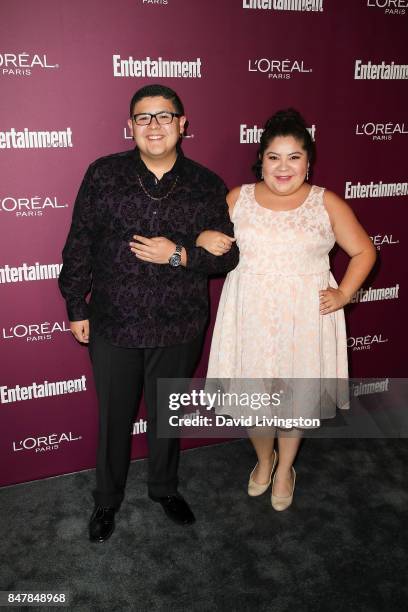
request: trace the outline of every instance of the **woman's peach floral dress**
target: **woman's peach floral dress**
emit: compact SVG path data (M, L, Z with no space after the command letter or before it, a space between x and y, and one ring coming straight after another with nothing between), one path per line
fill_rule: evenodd
M299 415L329 418L335 415L336 406L348 409L348 370L345 322L343 308L326 316L319 313L319 290L338 286L330 270L328 254L336 242L323 200L324 189L313 185L306 199L298 208L287 211L274 211L261 206L254 198L255 184L242 185L232 216L240 257L239 265L227 275L222 291L212 340L207 377L213 379L264 379L263 389L268 389L267 380L294 387L293 401L285 404L280 416L294 416ZM234 386L231 380L227 383L230 391ZM231 414L231 409L216 411Z

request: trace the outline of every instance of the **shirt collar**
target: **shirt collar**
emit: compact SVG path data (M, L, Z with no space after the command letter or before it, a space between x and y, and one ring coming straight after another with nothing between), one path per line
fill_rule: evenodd
M141 177L144 182L157 185L157 179L153 172L151 172L141 158L139 149L136 147L133 151L133 158L137 174ZM184 164L184 154L180 146L177 144L177 158L172 168L167 172L163 176L158 182L163 185L168 183L168 181L174 180L176 176L180 176L182 172Z

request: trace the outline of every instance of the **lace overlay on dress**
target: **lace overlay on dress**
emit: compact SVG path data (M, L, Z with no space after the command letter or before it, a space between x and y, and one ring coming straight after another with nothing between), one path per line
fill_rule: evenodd
M300 413L308 417L329 418L335 416L336 406L348 409L348 372L345 322L343 309L327 315L321 315L319 311L319 290L338 286L330 271L329 252L335 244L335 238L323 200L324 189L313 185L304 202L294 210L276 211L262 207L254 198L255 184L243 185L232 214L236 238L240 253L240 263L226 278L220 300L211 348L207 375L208 379L232 379L221 383L224 390L250 388L268 392L283 385L292 386L292 398L280 411L282 417L293 417ZM219 408L218 412L232 414L232 409Z

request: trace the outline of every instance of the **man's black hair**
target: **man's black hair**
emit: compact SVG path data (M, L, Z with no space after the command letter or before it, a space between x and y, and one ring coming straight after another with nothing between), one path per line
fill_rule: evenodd
M142 99L148 97L157 97L159 96L171 101L177 113L184 115L184 107L182 102L177 93L171 88L158 84L150 84L152 85L147 85L138 90L133 96L130 103L130 117L132 117L135 104Z

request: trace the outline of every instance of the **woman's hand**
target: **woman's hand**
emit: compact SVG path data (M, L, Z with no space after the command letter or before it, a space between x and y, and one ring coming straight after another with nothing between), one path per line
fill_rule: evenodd
M320 314L325 315L334 312L338 310L351 301L340 289L331 287L330 286L325 290L319 291L320 303Z
M229 251L235 239L221 232L213 230L206 230L201 232L196 241L196 246L203 248L213 255L219 256L223 255Z

